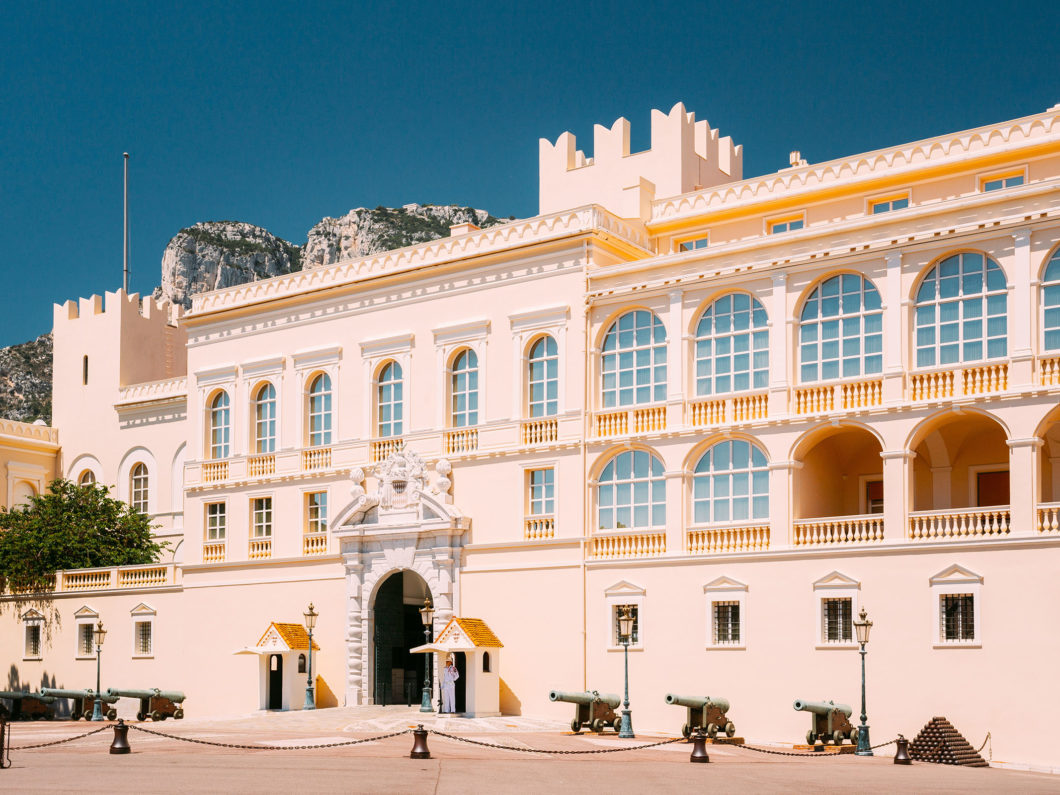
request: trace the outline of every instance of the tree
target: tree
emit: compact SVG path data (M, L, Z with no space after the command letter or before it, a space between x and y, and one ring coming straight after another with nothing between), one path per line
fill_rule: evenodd
M64 479L57 479L50 484L46 493L32 498L29 505L0 510L0 589L16 594L41 593L52 589L52 575L59 570L153 563L168 545L153 540L150 518L123 502L109 496L107 487L93 484L81 486Z

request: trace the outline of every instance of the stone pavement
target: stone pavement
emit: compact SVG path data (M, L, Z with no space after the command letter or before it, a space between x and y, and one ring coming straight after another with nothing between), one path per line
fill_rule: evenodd
M893 745L879 750L873 759L833 755L805 759L766 754L732 746L708 746L712 764L689 764L690 745L681 742L630 751L569 756L558 751L605 751L656 742L666 737L641 735L635 740L620 740L614 735L564 734L565 724L519 717L467 719L432 716L397 707L364 707L270 714L261 713L224 720L191 719L140 724L144 729L215 742L269 747L341 742L400 731L417 724L477 741L540 751L518 752L467 744L432 734L428 737L432 760L410 760L411 734L335 748L311 750L252 750L200 745L129 730L130 755L109 755L112 729L80 740L38 750L16 750L20 746L75 736L101 726L83 722L16 723L12 725L12 768L0 770L0 791L25 793L88 792L242 792L285 789L306 792L437 793L528 793L601 789L617 792L655 792L706 787L727 792L800 791L887 793L898 791L966 792L1011 791L1060 793L1060 777L1042 773L964 768L919 763L906 767L892 765Z

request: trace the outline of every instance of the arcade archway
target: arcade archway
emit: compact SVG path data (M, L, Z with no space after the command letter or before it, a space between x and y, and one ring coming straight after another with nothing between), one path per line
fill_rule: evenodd
M409 570L398 570L386 576L376 590L371 604L372 638L371 694L375 705L419 703L425 675L426 657L422 654L409 654L409 649L422 645L425 641L424 628L419 610L423 607L425 598L433 597L425 580L416 572Z

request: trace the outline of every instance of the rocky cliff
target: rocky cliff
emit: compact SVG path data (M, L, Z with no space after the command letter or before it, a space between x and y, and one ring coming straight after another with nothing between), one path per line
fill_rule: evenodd
M51 417L52 336L49 332L29 342L0 349L0 417L27 422L42 419L50 424Z

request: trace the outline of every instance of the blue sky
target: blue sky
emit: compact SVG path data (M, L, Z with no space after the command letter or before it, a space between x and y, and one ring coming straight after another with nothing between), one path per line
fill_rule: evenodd
M743 145L745 177L775 170L798 148L810 163L1035 113L1060 102L1060 4L1055 2L991 3L818 3L482 3L179 3L43 2L5 4L0 37L0 238L4 242L4 288L0 293L0 346L24 341L50 329L52 303L117 288L121 281L121 153L130 151L133 289L146 293L158 284L162 250L176 231L197 221L230 219L255 223L297 244L318 219L354 208L420 202L469 204L502 216L532 216L537 206L537 140L571 129L590 150L592 125L629 117L634 149L647 147L649 111L681 102Z

